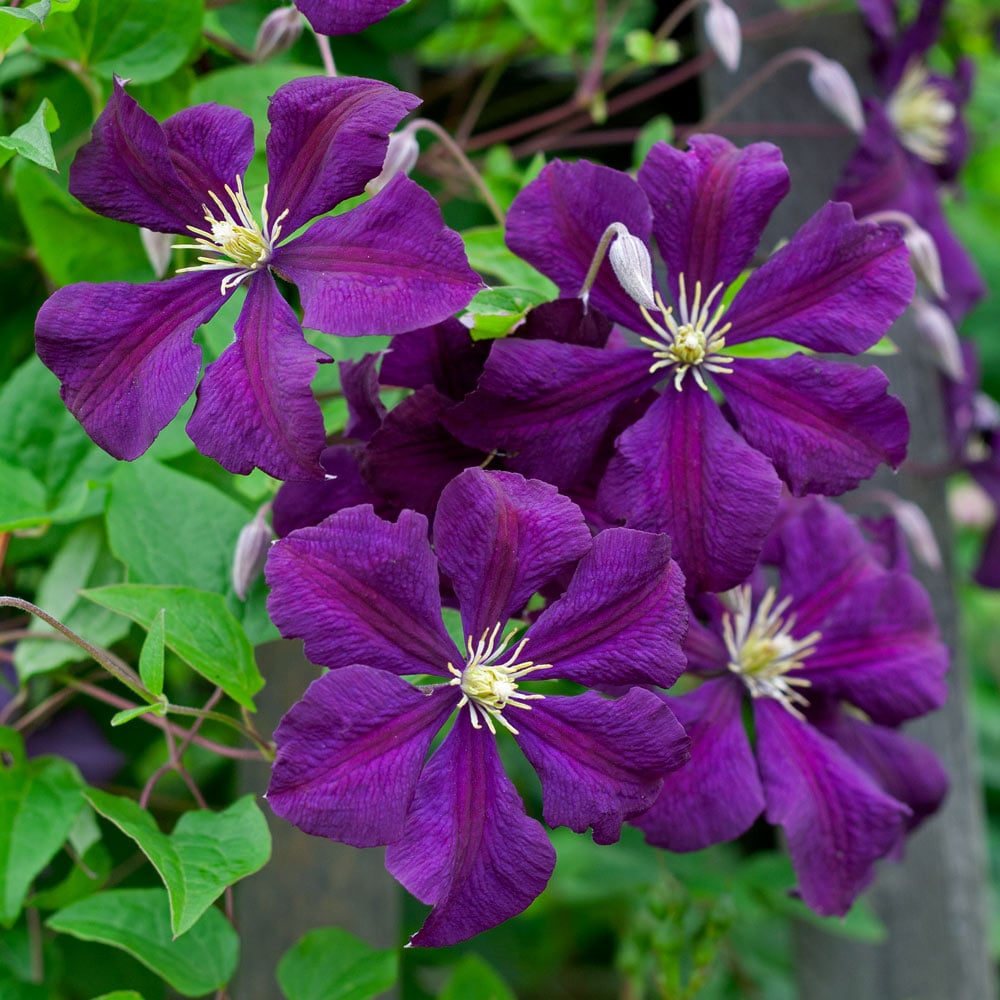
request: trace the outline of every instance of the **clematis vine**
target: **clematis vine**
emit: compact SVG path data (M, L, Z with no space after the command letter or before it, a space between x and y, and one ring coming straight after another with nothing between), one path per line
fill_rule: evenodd
M720 596L702 596L685 645L691 678L702 682L688 693L665 697L692 738L691 761L681 771L667 776L658 803L632 822L643 829L650 843L676 851L695 850L742 835L761 814L783 828L804 901L821 915L843 914L872 877L876 860L899 851L906 832L937 808L945 794L946 778L933 753L897 731L898 724L943 705L948 656L938 637L928 596L905 569L882 562L889 550L879 540L869 541L846 513L827 500L815 497L787 502L751 582ZM748 700L753 712L753 744L744 727L743 705ZM763 571L765 565L778 573L776 585Z
M683 585L666 537L614 527L592 538L579 509L550 485L509 473L467 469L444 489L434 518L432 550L425 516L404 510L395 523L381 520L368 505L345 509L274 544L267 568L270 616L284 636L304 638L307 657L331 670L313 683L276 729L277 753L267 797L275 812L309 833L360 846L387 845L386 867L408 890L434 908L411 944L436 947L466 939L521 912L542 891L554 866L554 853L541 825L527 814L501 763L497 739L512 736L540 776L544 820L582 832L591 826L597 843L615 842L624 819L650 808L666 772L686 760L687 739L663 700L642 685L671 685L684 667L681 645L686 625ZM523 632L506 624L537 590L571 573L567 587ZM444 627L440 608L441 572L450 580L461 611L462 642L456 645ZM622 691L621 697L561 693L551 681ZM454 725L427 760L431 743L453 713Z
M592 464L608 428L628 414L630 425L620 433L596 498L604 516L636 528L668 532L691 590L721 591L740 583L752 568L776 513L782 481L796 494L840 494L870 476L881 462L896 467L904 457L909 426L903 406L886 393L887 379L878 369L820 359L811 353L772 358L745 357L743 344L774 337L814 352L862 353L876 343L906 306L914 289L905 247L894 229L856 221L848 205L828 203L790 241L741 284L769 215L788 190L788 175L777 147L762 142L741 150L719 136L695 136L686 154L661 143L652 148L634 181L624 173L585 162L550 164L515 200L508 217L508 245L573 296L585 289L590 304L640 336L639 346L601 348L507 339L494 344L478 388L445 422L469 445L505 450L511 467L532 476L554 468L557 485L569 483ZM668 269L666 291L644 275L628 293L607 259L593 272L590 261L609 226L647 244L652 234Z
M176 246L198 255L172 278L153 284L77 284L58 290L42 307L36 325L37 354L59 378L64 401L96 442L119 459L141 456L194 390L202 357L191 336L242 286L247 290L231 345L206 370L187 430L198 448L234 473L247 473L256 466L278 478L323 478L319 457L325 443L322 415L309 387L318 364L330 359L305 341L297 315L281 295L274 276L298 285L306 326L337 335L392 334L442 320L467 303L481 283L468 266L459 236L446 228L432 196L401 176L374 198L341 215L316 219L357 194L381 169L390 131L418 100L387 84L357 78L302 78L280 88L270 101L267 152L270 177L257 218L251 207L244 180L254 152L251 120L238 110L211 104L195 106L157 124L115 81L112 97L70 169L70 192L99 214L182 237Z

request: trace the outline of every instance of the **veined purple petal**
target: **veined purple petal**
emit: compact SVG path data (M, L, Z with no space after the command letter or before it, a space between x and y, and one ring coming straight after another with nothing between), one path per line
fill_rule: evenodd
M492 735L485 729L474 730L466 712L461 712L447 738L428 762L418 785L405 835L386 849L386 867L401 884L422 901L434 907L420 931L411 938L410 945L436 947L457 943L496 925L523 911L543 890L555 865L555 853L540 824L526 816L521 798L503 771Z
M706 294L719 283L730 284L750 262L772 211L789 191L789 177L779 149L769 143L756 143L740 150L722 136L697 135L690 138L690 148L686 153L660 142L651 148L638 174L639 183L652 204L654 219L653 231L661 254L666 263L672 294L678 300L678 276L683 273L689 291L700 280Z
M175 170L165 130L124 89L117 77L109 101L95 123L91 140L79 150L70 169L69 190L81 202L99 214L162 232L185 233L188 225L203 222L202 204L208 193L202 190L193 191ZM232 124L228 114L220 110L220 118L224 126Z
M569 163L556 160L545 167L541 173L517 195L508 213L506 242L509 248L555 282L564 297L578 296L604 232L613 223L622 223L633 236L648 244L653 219L648 202L642 190L628 175L614 169L584 161ZM646 324L636 305L620 285L606 255L590 294L590 301L609 317L633 329L647 330Z
M430 744L458 700L458 693L446 685L418 688L386 672L359 664L326 673L313 683L284 716L274 733L277 750L266 798L275 813L308 833L361 847L386 845L400 838Z
M811 493L839 495L872 475L881 462L896 468L905 457L910 426L902 402L886 393L888 381L879 369L797 354L782 359L738 359L731 374L716 374L716 379L746 441L773 460L775 468L796 495Z
M274 543L265 570L271 590L267 605L272 620L286 638L304 638L306 655L312 662L333 668L360 663L399 674L429 673L446 676L448 663L464 663L441 622L438 569L427 536L427 520L421 515L404 510L395 524L378 518L368 505L339 511L315 527L301 529Z
M430 385L449 398L459 400L474 389L490 349L489 341L473 341L469 329L456 319L448 318L433 326L395 336L388 350L384 352L379 378L383 384L418 389Z
M582 558L564 594L548 607L531 627L526 651L534 661L554 664L545 676L564 678L595 687L629 684L654 684L669 688L684 669L685 661L681 648L688 620L682 573L670 557L670 538L624 528L609 528L595 536L591 550Z
M485 631L505 622L527 602L531 595L590 549L592 538L578 507L549 484L512 473L486 471L470 467L455 479L442 491L434 524L435 547L442 568L451 580L459 602L466 635L477 641Z
M392 11L403 4L406 0L294 0L296 6L305 16L316 32L326 35L344 35L357 33L383 18Z
M712 397L689 380L679 393L670 386L643 417L619 437L616 453L601 484L597 500L606 516L643 530L665 532L671 536L675 558L684 573L689 591L721 592L738 584L751 572L776 513L781 486L769 460L748 446L725 421Z
M821 915L843 915L874 876L874 863L893 849L901 835L910 814L909 808L884 793L867 773L854 763L837 744L794 716L773 699L760 698L753 701L757 735L757 753L767 804L767 820L783 827L804 902Z
M649 374L650 352L636 349L613 351L543 340L502 339L494 343L476 391L446 417L446 425L462 440L485 450L499 449L504 452L510 466L524 475L541 478L565 489L579 483L591 470L616 416L658 381L658 376Z
M271 275L263 270L250 279L244 305L235 326L236 339L207 369L198 390L198 401L186 430L199 449L233 473L246 474L256 467L281 480L323 477L319 459L326 443L322 415L310 387L318 364L331 359L306 343L294 313L280 294Z
M513 333L513 337L535 340L549 340L601 349L606 346L613 328L611 320L598 310L578 298L558 298L538 305L528 311L524 321Z
M469 268L460 236L444 226L439 208L431 195L400 174L374 198L342 215L321 219L295 240L276 249L272 264L276 271L299 286L303 304L305 326L344 336L403 333L444 319L465 306L482 285L477 275Z
M219 279L211 272L181 275L162 282L140 285L120 283L71 285L56 291L43 305L36 320L36 346L40 359L60 378L62 399L96 443L118 459L133 460L145 451L194 390L201 367L201 349L191 342L195 329L213 316L227 299L219 291Z
M688 757L688 738L665 702L650 691L635 687L622 698L610 701L591 691L575 697L550 696L531 703L529 711L507 713L518 730L518 743L539 775L542 786L544 819L551 826L565 825L579 834L592 826L594 842L604 845L618 841L624 820L649 807L656 799L664 774L681 766Z
M282 232L286 237L310 220L325 213L344 200L362 193L366 183L381 171L391 131L407 113L419 104L419 99L380 81L354 77L305 77L284 85L272 96L267 115L272 126L266 144L270 178L267 207L272 221L287 209L289 214L282 223Z
M734 325L726 338L728 344L736 344L766 336L785 340L822 352L862 353L878 341L905 309L913 296L914 280L908 253L897 228L856 221L849 204L829 202L806 223L791 240L746 281L724 317Z
M343 360L338 363L342 391L348 408L348 420L344 430L345 436L366 442L382 424L387 411L379 396L378 364L379 354L367 353L359 361Z
M763 791L742 718L743 688L734 677L706 681L693 691L678 697L664 697L691 738L690 760L681 768L665 776L662 791L652 808L629 821L645 832L648 843L678 852L698 850L713 844L731 840L745 832L765 809Z
M483 465L489 454L464 445L445 429L441 421L453 404L429 385L403 400L391 410L364 450L362 460L364 475L382 503L396 510L409 508L433 517L441 492L447 484L466 468Z

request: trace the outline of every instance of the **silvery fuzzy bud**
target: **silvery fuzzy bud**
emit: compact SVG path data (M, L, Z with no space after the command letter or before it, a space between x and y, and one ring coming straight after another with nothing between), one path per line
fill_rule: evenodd
M710 45L725 67L731 72L735 72L739 65L741 54L741 26L736 12L722 0L708 0L708 9L705 15L704 25L705 35Z
M809 82L818 99L837 117L856 133L860 134L864 129L864 113L857 89L850 75L842 64L815 53L810 60Z
M652 280L652 265L649 252L643 241L631 234L624 226L620 226L608 252L609 261L621 286L634 301L648 309L656 309Z
M931 523L922 509L914 502L907 500L888 490L872 490L872 495L886 506L897 523L915 556L931 569L940 569L943 565L941 553Z
M303 17L295 6L276 9L266 16L258 31L253 50L253 61L262 62L273 56L284 52L291 48L302 34L303 26Z
M390 135L386 154L381 172L366 184L365 191L371 195L375 195L386 186L393 177L400 173L408 174L415 165L420 153L420 148L415 136L415 130L408 127Z
M261 506L252 521L243 527L238 537L234 554L231 578L235 594L241 600L245 600L248 591L263 569L274 534L266 519L270 509L270 503Z
M140 237L144 250L157 278L163 278L170 265L173 241L175 237L170 234L157 232L144 228L140 228Z
M916 274L940 301L948 298L944 285L940 257L936 244L929 233L914 222L904 233L904 241L909 251L911 265Z
M950 318L941 308L919 296L915 296L912 302L913 316L916 325L930 349L932 359L938 368L954 381L962 381L965 377L965 367L958 335Z
M988 493L974 480L969 479L949 486L947 497L948 510L953 522L961 526L983 530L992 526L997 517L997 510Z

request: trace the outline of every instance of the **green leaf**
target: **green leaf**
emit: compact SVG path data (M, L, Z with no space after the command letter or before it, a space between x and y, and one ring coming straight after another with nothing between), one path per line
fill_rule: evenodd
M398 975L398 954L392 950L375 950L359 939L339 928L320 928L309 932L284 954L278 965L277 978L286 1000L368 1000L381 995L395 983Z
M624 41L624 47L627 54L631 59L643 66L658 65L672 65L679 61L681 54L680 46L674 39L668 39L658 40L652 33L645 29L634 29L626 34Z
M438 996L438 1000L516 1000L515 996L493 967L476 954L469 954L462 958L442 991Z
M33 116L25 123L8 136L0 136L0 149L7 152L0 152L0 166L16 153L50 170L57 170L55 158L49 133L58 128L59 120L54 108L47 99L43 99Z
M145 687L154 695L160 695L163 691L164 667L164 645L165 609L161 608L159 613L153 620L142 648L139 661L139 673Z
M635 142L633 156L633 164L637 168L642 164L652 146L659 142L669 143L673 141L674 128L672 119L666 115L659 115L649 120L641 130Z
M113 478L107 512L107 531L112 552L128 567L130 580L143 583L186 586L216 593L231 589L230 578L232 562L239 533L251 517L244 506L210 485L159 463L147 457L132 463L121 463Z
M201 810L184 813L171 835L163 834L150 814L131 800L89 788L87 797L93 808L135 841L160 874L169 895L172 930L175 938L185 934L227 887L264 866L270 855L271 842L266 820L251 795L243 797L223 812Z
M55 556L38 586L36 601L52 615L93 644L107 647L126 636L129 626L120 616L80 598L80 591L87 586L93 587L120 582L121 569L104 547L103 533L98 523L91 521L82 524L70 534ZM73 643L63 641L61 636L55 639L21 640L15 651L15 666L21 680L50 671L65 664L89 658L89 654ZM34 618L28 631L49 637L56 635L49 625Z
M30 762L26 760L22 740L14 730L3 728L0 732L0 924L10 927L19 914L30 884L65 842L83 805L83 788L81 778L72 764L62 758L44 757Z
M174 941L171 936L168 897L163 889L117 889L105 891L73 904L48 918L46 925L56 931L69 934L82 940L99 942L126 951L186 997L199 997L222 988L229 980L237 966L239 943L235 930L217 909L210 908L186 935Z
M93 845L74 863L67 876L56 885L35 893L29 900L31 906L39 909L54 910L67 906L98 891L106 882L112 868L111 854L103 844L98 843ZM85 809L85 813L92 814L91 809Z
M46 492L44 487L28 470L11 464L0 458L0 480L3 484L0 494L0 531L10 531L43 523L47 520L46 513Z
M184 63L199 40L204 10L201 0L100 0L87 0L73 15L46 26L46 31L32 36L33 45L43 55L74 60L86 70L109 80L116 75L141 83L151 83L168 77Z
M254 711L253 695L262 688L264 682L255 663L253 650L239 623L227 609L224 600L219 594L200 591L189 588L125 584L83 591L86 598L132 619L148 631L164 608L164 643L195 670L249 710Z
M162 716L166 714L166 706L165 702L156 702L158 703L147 704L124 710L117 712L110 721L111 727L117 727L126 723L137 717L150 713L156 714Z
M523 25L540 43L557 53L568 54L585 46L592 38L594 21L592 3L588 0L510 0L506 0L508 6Z
M505 284L532 290L547 300L558 297L558 289L554 283L508 249L505 244L503 229L499 226L468 228L462 235L470 265L480 273L497 279Z
M92 1000L144 1000L141 994L131 990L117 990L110 993L106 993Z

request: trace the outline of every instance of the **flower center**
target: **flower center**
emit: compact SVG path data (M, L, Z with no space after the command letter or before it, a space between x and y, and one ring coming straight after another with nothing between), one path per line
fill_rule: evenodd
M666 307L660 294L655 292L655 300L663 322L655 321L647 307L639 305L644 318L660 339L642 337L641 342L653 350L654 361L649 370L651 374L665 368L674 367L673 385L680 392L685 374L690 370L695 381L702 389L707 390L702 371L729 373L733 370L727 366L734 360L720 353L725 347L725 335L731 327L730 323L718 326L726 306L720 303L712 312L713 304L724 287L722 283L717 284L702 302L702 282L696 281L693 300L689 308L684 273L678 275L679 287L678 307L680 322L674 317L672 308Z
M483 721L491 733L496 734L494 719L516 736L518 732L501 713L507 707L529 710L531 706L523 702L544 698L541 694L524 693L518 690L517 680L532 672L551 668L552 664L539 664L521 660L522 651L528 640L523 637L504 662L497 662L505 653L515 634L513 629L497 644L501 626L498 622L492 630L487 629L476 645L471 636L467 638L468 661L461 670L449 662L447 666L454 679L448 683L461 687L462 694L459 709L468 704L473 727L479 729Z
M894 125L901 144L919 158L931 164L945 163L951 138L950 129L957 116L957 109L947 96L941 84L930 81L928 69L914 60L905 69L899 84L887 104L888 114Z
M776 605L774 588L769 588L754 612L750 587L745 585L729 592L734 608L723 618L723 635L729 658L728 669L738 675L753 698L768 697L778 700L787 710L800 719L804 717L797 706L808 706L808 700L796 688L809 687L811 683L807 678L788 676L790 672L801 668L804 660L814 653L822 634L816 631L799 640L790 635L795 623L795 615L784 616L792 598L786 598Z
M207 228L187 227L197 238L195 244L175 244L173 249L195 249L214 256L198 256L199 265L179 269L177 273L205 270L227 270L233 272L222 278L221 293L226 294L253 273L269 264L274 246L280 237L281 223L288 213L286 208L271 225L267 208L267 186L265 185L261 211L263 224L259 226L247 202L243 187L242 177L238 175L236 192L227 184L224 189L232 209L214 192L208 192L216 207L202 206Z

